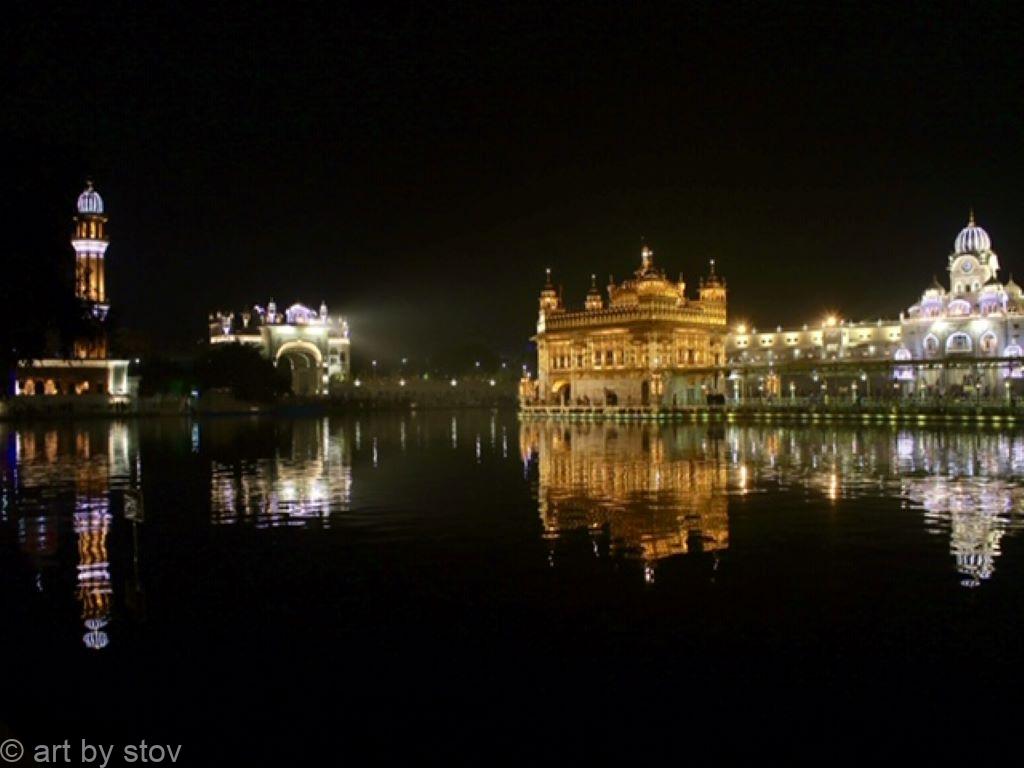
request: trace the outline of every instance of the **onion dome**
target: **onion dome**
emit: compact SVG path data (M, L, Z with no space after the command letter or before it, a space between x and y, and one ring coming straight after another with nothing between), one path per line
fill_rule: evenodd
M982 228L976 225L973 210L970 211L968 225L956 237L954 248L956 254L966 254L970 253L977 254L991 250L991 241L987 232Z
M1022 293L1022 289L1013 279L1012 274L1011 274L1005 287L1008 293L1018 295Z
M105 211L103 201L99 193L95 191L92 181L89 180L84 191L79 196L77 200L77 212L84 214L101 214Z

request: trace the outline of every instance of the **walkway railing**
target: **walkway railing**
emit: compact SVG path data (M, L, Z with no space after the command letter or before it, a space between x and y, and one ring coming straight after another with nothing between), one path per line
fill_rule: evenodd
M525 417L566 419L570 420L633 419L690 420L776 417L803 419L879 419L902 420L906 419L1020 421L1024 424L1024 401L988 400L927 400L863 399L858 403L797 398L793 400L748 400L737 403L731 401L722 406L590 406L543 404L520 404L520 413Z

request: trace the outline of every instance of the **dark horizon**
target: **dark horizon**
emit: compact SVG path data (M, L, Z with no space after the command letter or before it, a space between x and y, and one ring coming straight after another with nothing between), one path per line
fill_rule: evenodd
M15 151L10 198L18 248L70 258L67 239L76 196L87 177L94 179L110 213L109 292L121 325L181 350L202 337L207 312L257 302L327 304L350 318L357 355L418 358L464 342L522 356L532 333L544 267L551 266L570 303L581 303L591 274L621 278L637 267L641 236L653 246L657 263L695 288L711 257L729 283L729 318L766 328L813 321L831 309L851 319L897 316L944 268L954 238L973 206L1008 274L1024 275L1019 126L1023 107L1021 11L991 6L936 10L928 4L841 11L810 6L791 12L745 3L724 7L694 5L666 17L639 8L486 8L461 3L439 10L406 3L382 9L309 8L290 18L226 3L200 17L156 13L129 5L38 13L13 23L7 33L16 73L5 118Z

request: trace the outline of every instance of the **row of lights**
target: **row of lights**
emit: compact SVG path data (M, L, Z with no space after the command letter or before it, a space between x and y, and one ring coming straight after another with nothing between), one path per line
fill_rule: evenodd
M356 378L353 383L355 387L362 387L362 381L358 378ZM406 379L403 378L398 381L400 387L405 387L407 383ZM457 379L453 378L449 382L451 387L456 387L458 383ZM496 380L492 378L488 382L489 386L493 387L496 386Z
M822 327L835 327L839 322L838 318L834 315L827 315L822 321ZM741 323L737 325L735 330L738 335L745 335L748 330L746 324ZM777 326L777 332L782 332L782 326ZM756 328L752 328L750 333L756 333ZM804 325L804 330L806 330L808 326Z
M374 370L375 370L378 364L378 360L374 359L370 362ZM404 357L400 359L403 366L408 363L408 358ZM478 370L482 365L480 361L475 361L475 366ZM507 363L502 361L501 366L502 370L507 368Z

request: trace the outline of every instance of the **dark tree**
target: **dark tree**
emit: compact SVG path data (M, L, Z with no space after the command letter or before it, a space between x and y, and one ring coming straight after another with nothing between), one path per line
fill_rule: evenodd
M211 389L228 389L240 400L267 402L290 392L290 380L288 374L263 357L255 347L241 344L221 344L212 346L198 358L196 366L196 377L201 392Z

